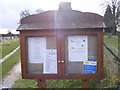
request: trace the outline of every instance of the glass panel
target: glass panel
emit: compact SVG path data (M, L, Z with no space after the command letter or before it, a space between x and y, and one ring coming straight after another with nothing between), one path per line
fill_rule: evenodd
M69 36L65 38L65 47L66 51L65 49L66 53L65 51L66 55L65 55L66 57L65 59L66 63L65 62L66 69L66 75L79 74L92 74L96 73L97 57L97 36L93 35L95 36L91 35L91 36L84 35L71 35L73 36Z
M57 71L57 55L56 42L56 38L54 37L29 37L27 38L27 42L28 50L27 48L28 56L27 61L28 59L27 66L27 70L29 74L55 74L59 73Z

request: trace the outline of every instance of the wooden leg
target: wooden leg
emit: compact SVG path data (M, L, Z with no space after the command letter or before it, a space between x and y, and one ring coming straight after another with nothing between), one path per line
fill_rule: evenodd
M89 90L89 80L83 79L82 82L82 86L83 90L86 89L84 90Z
M42 89L46 88L46 80L38 80L38 88L40 88L42 90Z

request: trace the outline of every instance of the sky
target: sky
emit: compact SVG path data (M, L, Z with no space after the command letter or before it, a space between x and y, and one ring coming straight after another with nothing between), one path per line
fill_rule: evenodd
M101 4L103 0L0 0L0 33L4 33L8 32L4 30L10 29L8 30L13 30L14 33L17 28L19 24L20 18L20 12L24 10L28 9L32 11L36 10L37 9L41 9L45 11L52 10L57 10L60 2L71 2L71 6L73 10L78 10L84 12L91 12L99 14L103 16L104 14L102 9L100 5Z

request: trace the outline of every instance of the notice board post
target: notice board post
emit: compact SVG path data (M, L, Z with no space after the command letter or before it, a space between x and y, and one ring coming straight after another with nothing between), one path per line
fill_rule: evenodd
M41 88L43 89L46 88L46 80L38 80L38 88L42 89Z
M89 80L84 79L84 81L82 78L82 88L84 89L85 87L85 89L89 88Z
M82 86L84 87L88 87L88 80L95 79L101 79L103 76L103 29L105 28L103 20L103 17L97 14L86 12L82 12L73 10L63 9L62 10L62 6L59 10L54 11L47 11L40 14L32 15L28 16L20 20L21 23L17 30L20 31L20 42L21 58L22 74L22 78L25 79L37 79L38 81L38 86L42 87L43 89L45 86L45 80L51 80L58 79L56 80L75 79L81 79L82 81Z

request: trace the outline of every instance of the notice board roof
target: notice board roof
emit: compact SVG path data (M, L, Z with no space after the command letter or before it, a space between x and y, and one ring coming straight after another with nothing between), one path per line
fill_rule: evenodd
M29 30L33 29L31 30L40 29L70 29L75 28L73 29L78 28L105 28L104 19L103 21L103 16L93 13L88 12L84 12L73 10L55 10L51 11L48 11L38 14L31 15L23 18L24 19L21 19L20 23L21 23L17 30Z

